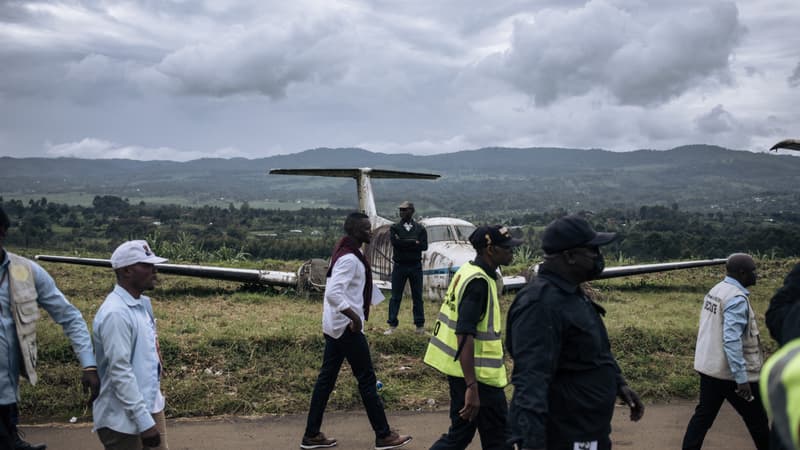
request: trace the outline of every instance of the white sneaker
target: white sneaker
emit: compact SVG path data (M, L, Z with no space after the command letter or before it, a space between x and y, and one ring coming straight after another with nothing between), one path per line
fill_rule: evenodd
M386 335L390 335L394 333L396 331L397 327L390 327L382 334Z
M422 335L426 334L425 328L422 326L418 326L417 328L416 326L415 333L418 334Z

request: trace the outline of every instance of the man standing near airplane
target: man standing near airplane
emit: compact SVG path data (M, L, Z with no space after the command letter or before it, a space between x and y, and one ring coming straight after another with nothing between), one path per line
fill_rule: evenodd
M405 286L408 279L410 286L413 305L412 312L417 334L423 334L425 321L424 306L422 295L423 284L422 261L422 252L428 249L427 230L412 218L415 210L413 203L405 200L399 207L400 221L392 225L390 229L390 240L393 247L392 296L389 303L388 322L389 327L384 334L388 335L393 333L399 324L398 315Z
M3 246L10 224L9 216L0 207L0 356L0 413L0 448L20 450L43 450L47 446L43 444L32 445L22 439L17 428L19 389L19 375L25 376L32 385L38 381L35 369L37 358L36 324L39 317L39 307L44 308L55 322L59 323L70 341L83 369L81 381L85 390L91 389L91 402L97 397L100 386L88 328L79 310L69 302L57 287L52 277L36 263L5 250Z

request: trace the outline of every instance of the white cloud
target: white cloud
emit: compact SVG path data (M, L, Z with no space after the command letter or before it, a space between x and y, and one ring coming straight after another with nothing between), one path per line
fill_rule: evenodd
M112 142L95 138L85 138L79 141L57 144L45 143L45 152L48 157L68 157L94 159L124 159L147 160L162 160L185 161L202 158L227 158L244 156L241 152L234 148L224 148L216 149L210 152L204 152L181 150L167 147L151 148L133 145L122 145Z

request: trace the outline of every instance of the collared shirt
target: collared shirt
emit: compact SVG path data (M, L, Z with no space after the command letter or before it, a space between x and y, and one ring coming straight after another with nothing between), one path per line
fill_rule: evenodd
M364 264L353 254L347 254L339 257L332 269L331 276L326 282L323 306L323 315L322 326L324 334L336 339L341 337L351 320L341 312L350 308L364 321L363 304L364 300L363 292L366 281L366 273Z
M57 287L52 277L41 266L30 260L39 306L45 309L54 321L60 325L69 339L82 367L94 366L95 362L90 336L85 322L79 310L67 300ZM0 277L3 281L0 285L0 404L17 403L19 396L20 352L15 323L11 314L9 291L9 268L10 260L7 253L0 250L4 256L0 269Z
M728 301L723 312L723 347L728 360L729 366L737 384L742 384L747 382L748 378L743 352L742 341L742 337L748 324L749 306L745 296L736 296ZM726 276L723 281L740 289L749 296L749 291L742 286L736 279Z
M134 299L129 292L116 284L114 290L108 295L95 316L93 327L93 336L101 382L100 394L93 404L94 430L106 427L122 433L139 434L155 424L151 414L163 410L164 400L160 390L160 364L156 346L156 329L150 299L144 295Z
M625 383L611 350L606 328L602 320L603 308L588 299L579 286L570 283L544 267L534 280L517 295L508 313L506 346L515 363L511 380L515 388L509 411L510 440L523 448L536 448L576 441L590 441L608 436L618 388Z
M468 283L464 290L464 292L458 306L458 318L455 330L456 334L469 334L473 336L477 335L477 325L482 319L486 312L489 287L484 279L480 278L475 278ZM473 264L479 267L491 278L496 280L497 276L497 272L490 269L479 257L474 261L468 262L468 264Z

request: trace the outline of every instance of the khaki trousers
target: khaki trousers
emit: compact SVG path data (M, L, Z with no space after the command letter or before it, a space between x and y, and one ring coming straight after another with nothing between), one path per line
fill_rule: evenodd
M157 447L145 447L142 442L139 434L135 435L117 432L109 428L102 428L97 430L97 434L101 442L104 446L105 450L169 450L167 439L165 417L164 411L151 415L155 421L155 425L160 434L161 444Z

